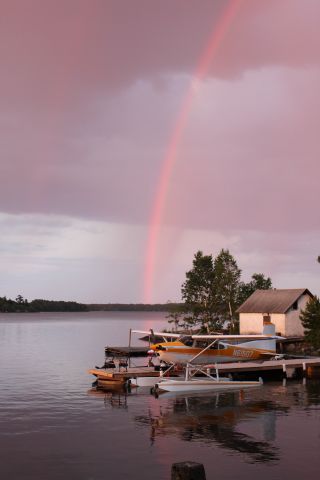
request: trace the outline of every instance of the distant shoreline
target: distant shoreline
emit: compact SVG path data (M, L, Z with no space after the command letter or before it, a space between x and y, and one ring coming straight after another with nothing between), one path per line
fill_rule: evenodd
M0 297L0 313L40 313L49 312L53 313L82 312L106 311L115 312L168 312L173 308L179 305L178 303L154 304L131 304L114 303L102 304L85 304L72 301L59 301L39 299L32 300L31 302L19 295L15 300L8 299L5 297Z
M152 311L169 312L173 308L181 304L177 303L155 304L113 304L87 304L88 311Z

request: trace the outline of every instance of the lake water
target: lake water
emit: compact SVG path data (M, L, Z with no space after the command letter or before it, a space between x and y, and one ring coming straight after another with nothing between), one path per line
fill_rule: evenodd
M98 392L91 388L93 377L86 373L88 369L103 363L105 345L127 345L129 328L146 329L150 328L161 329L166 326L165 313L94 312L75 314L0 314L0 479L121 479L169 479L172 462L188 460L204 463L208 479L243 479L276 480L288 476L289 480L318 479L320 466L320 380L294 381L268 383L253 391L185 396L152 396L148 389L135 391L126 395Z

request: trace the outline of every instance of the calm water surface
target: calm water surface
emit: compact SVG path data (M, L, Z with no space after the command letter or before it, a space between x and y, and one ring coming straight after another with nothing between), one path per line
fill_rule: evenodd
M97 364L102 364L105 345L127 345L129 328L163 328L166 324L163 313L96 312L76 314L0 314L0 479L14 479L170 479L171 464L178 461L191 460L204 463L208 479L282 479L286 476L291 479L318 479L320 466L320 381L276 383L269 383L254 391L184 396L162 396L155 398L146 390L138 389L127 396L116 393L100 393L91 388L92 377L86 371Z

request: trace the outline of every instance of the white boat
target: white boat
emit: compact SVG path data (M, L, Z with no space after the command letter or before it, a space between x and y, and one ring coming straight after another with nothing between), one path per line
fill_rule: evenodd
M235 381L229 378L219 377L219 374L217 366L209 365L205 366L201 365L196 366L196 365L187 364L185 372L185 377L180 379L162 379L155 384L155 389L160 391L175 392L202 392L228 390L240 390L247 388L258 387L262 385L262 378L257 381ZM211 368L215 368L216 373L215 377L210 374ZM195 377L196 374L204 375L204 377Z

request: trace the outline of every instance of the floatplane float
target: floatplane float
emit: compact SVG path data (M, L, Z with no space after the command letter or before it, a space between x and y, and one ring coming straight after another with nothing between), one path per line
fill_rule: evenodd
M165 378L162 376L156 384L155 382L154 391L156 392L160 391L180 393L200 392L204 392L228 390L241 390L245 388L259 387L263 383L261 378L257 381L236 381L228 377L220 377L217 363L213 364L192 364L193 361L200 358L205 349L203 349L186 363L184 367L185 375L184 377L176 378ZM175 364L173 362L166 372L167 374ZM215 371L215 377L210 373L214 369Z
M196 392L220 391L225 390L241 390L245 388L259 387L263 383L261 378L257 381L236 381L226 377L220 377L217 365L193 365L188 363L185 368L185 378L166 379L162 378L155 385L155 391L161 391L183 393ZM215 371L215 376L212 376L210 372L214 367ZM195 375L200 375L203 377L195 377Z

